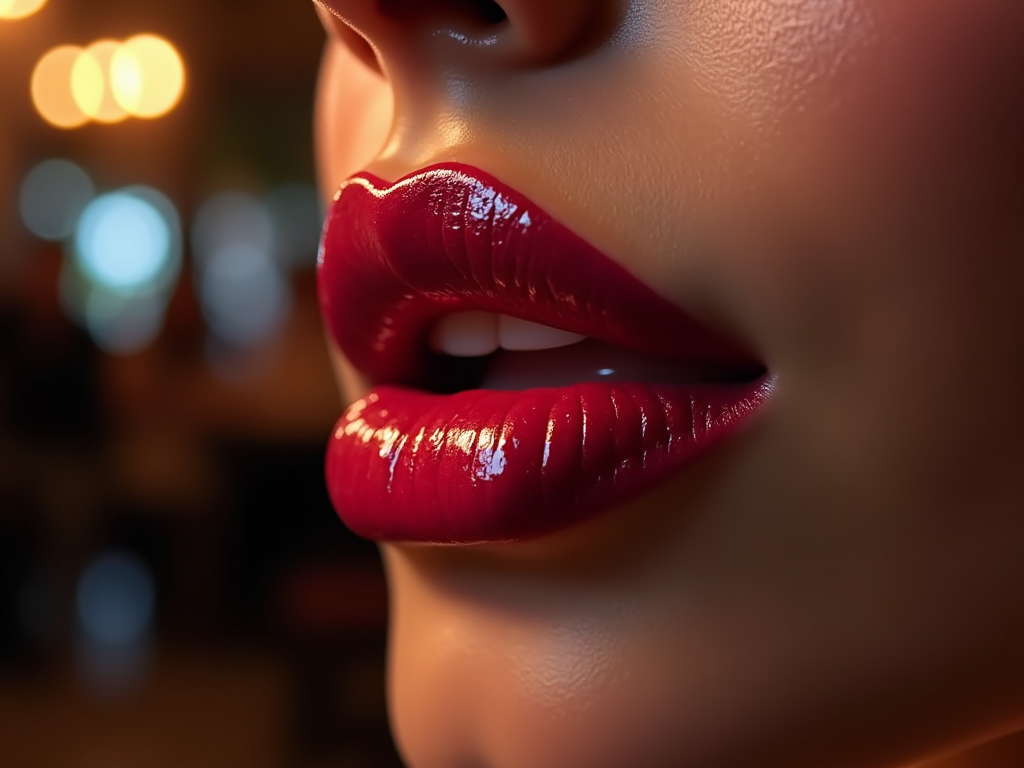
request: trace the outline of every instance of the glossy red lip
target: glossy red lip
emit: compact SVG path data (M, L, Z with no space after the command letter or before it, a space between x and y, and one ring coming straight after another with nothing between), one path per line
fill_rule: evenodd
M563 528L644 491L676 471L745 421L771 394L772 378L676 385L624 382L592 382L517 391L471 389L444 395L416 389L430 379L431 359L424 340L430 321L451 311L482 310L502 313L580 333L620 347L689 365L758 369L759 364L746 350L711 333L519 194L475 168L450 163L421 170L390 185L364 173L343 184L327 216L319 261L319 298L328 327L347 359L378 386L344 413L329 443L326 470L329 493L340 516L355 532L373 539L465 543L519 540Z

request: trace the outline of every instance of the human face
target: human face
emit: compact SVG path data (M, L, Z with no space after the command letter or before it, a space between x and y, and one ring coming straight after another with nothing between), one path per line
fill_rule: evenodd
M398 747L413 768L492 767L698 766L702 768L890 768L914 765L1024 728L1024 399L1018 394L1024 367L1024 185L1024 101L1024 5L1014 0L508 0L494 3L325 0L319 10L330 35L319 92L318 151L325 195L364 169L388 183L436 163L466 163L515 190L702 326L751 350L775 383L771 397L733 433L655 487L568 527L513 543L446 547L394 542L382 544L392 592L390 706ZM340 355L339 370L350 402L367 394L371 382Z

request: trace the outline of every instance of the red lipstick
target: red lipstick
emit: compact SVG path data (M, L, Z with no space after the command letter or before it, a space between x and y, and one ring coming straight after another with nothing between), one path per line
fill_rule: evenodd
M328 328L348 360L374 383L374 389L344 412L329 443L326 465L328 490L339 515L352 530L371 539L470 544L521 540L564 528L652 488L737 428L769 398L773 381L747 350L710 332L515 191L475 168L457 164L428 167L390 185L366 173L344 183L327 214L319 258L319 297ZM498 313L580 334L628 354L657 360L656 370L669 371L666 381L633 381L604 367L578 382L516 390L476 389L460 364L428 350L427 337L432 323L445 314L468 311Z

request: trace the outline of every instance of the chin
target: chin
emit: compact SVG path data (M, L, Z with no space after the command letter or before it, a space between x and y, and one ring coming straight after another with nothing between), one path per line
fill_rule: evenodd
M1024 625L1017 600L1020 566L1004 567L1017 544L927 547L905 543L903 552L859 524L812 523L825 508L853 519L894 513L821 498L814 492L783 489L763 451L771 447L771 413L745 446L728 446L647 496L580 525L533 541L499 545L447 546L399 543L382 544L391 593L389 700L395 739L410 768L462 766L557 768L697 766L704 768L917 768L992 741L1024 729L1024 680L1019 649ZM949 768L1018 765L1018 748L997 762L949 762ZM721 492L723 478L746 492ZM779 529L783 511L792 527Z

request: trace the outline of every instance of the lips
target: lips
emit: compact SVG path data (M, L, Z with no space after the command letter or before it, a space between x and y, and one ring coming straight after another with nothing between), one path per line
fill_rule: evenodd
M749 351L708 331L514 190L473 167L447 163L425 169L391 184L364 173L344 183L328 212L319 259L319 296L327 326L345 356L375 387L341 416L329 443L326 464L328 491L340 517L355 533L374 539L463 544L523 540L570 526L640 494L673 475L743 424L771 396L772 380ZM580 380L522 389L479 389L491 357L461 362L432 351L430 342L454 315L468 312L493 314L588 337L590 359L605 349L652 364L665 381L615 371L617 366L580 369ZM533 365L556 354L571 360L573 347L535 355ZM543 383L546 365L533 374Z

